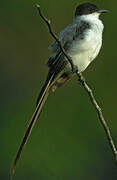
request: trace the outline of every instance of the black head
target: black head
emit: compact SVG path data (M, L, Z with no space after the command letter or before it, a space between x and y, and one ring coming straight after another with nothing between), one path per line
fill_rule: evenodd
M86 15L91 14L96 12L101 13L107 12L107 10L102 10L100 9L95 5L91 3L84 3L80 5L76 8L75 15L75 16L80 15L78 16L82 15Z

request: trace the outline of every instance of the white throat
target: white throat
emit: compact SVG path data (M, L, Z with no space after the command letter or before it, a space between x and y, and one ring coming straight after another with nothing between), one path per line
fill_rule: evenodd
M93 13L91 14L78 16L74 18L74 23L80 23L80 21L83 21L91 23L89 24L92 25L92 29L94 24L95 25L97 26L99 31L102 32L104 27L103 23L102 22L99 18L100 14L98 13Z
M78 16L78 20L79 19L91 22L98 22L102 20L99 19L99 15L101 14L97 13L91 13L93 14L86 15Z

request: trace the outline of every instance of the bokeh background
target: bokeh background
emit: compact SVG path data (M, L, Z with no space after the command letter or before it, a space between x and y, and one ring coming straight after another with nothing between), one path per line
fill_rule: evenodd
M58 0L42 0L38 1L28 0L1 0L0 3L0 180L9 180L9 173L13 158L17 150L27 126L29 120L34 110L36 98L42 85L47 73L46 63L49 56L48 46L53 40L49 34L46 26L39 17L35 4L39 3L44 13L52 22L53 29L57 33L67 25L72 22L74 10L77 4L85 1L81 0ZM109 146L103 129L100 124L95 111L91 104L89 99L85 91L77 82L77 78L73 78L66 86L57 90L55 94L51 94L44 108L40 118L33 130L29 140L23 151L21 158L17 165L16 172L14 179L19 180L77 180L100 180L104 179L109 180L117 180L117 171L112 153ZM83 74L94 91L99 103L103 110L104 115L111 129L115 143L117 144L117 48L116 44L117 40L117 16L116 1L99 0L91 1L97 4L102 8L109 9L110 12L101 16L101 19L104 21L105 29L103 38L104 42L99 57L87 69Z

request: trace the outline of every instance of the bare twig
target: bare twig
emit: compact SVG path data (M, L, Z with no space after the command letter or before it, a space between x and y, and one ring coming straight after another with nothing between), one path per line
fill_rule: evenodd
M102 113L102 111L97 102L95 98L91 89L86 82L82 74L80 73L78 73L78 71L73 71L75 70L74 66L72 62L72 59L68 56L59 39L55 33L53 31L50 24L50 20L49 20L43 15L42 15L40 7L41 6L37 4L36 6L38 10L40 17L44 20L48 27L49 31L49 32L56 41L58 44L61 50L61 51L65 56L71 65L73 73L74 72L75 72L78 77L78 79L81 84L85 90L88 94L92 104L96 110L99 118L100 122L102 125L106 134L106 136L107 138L112 151L115 159L117 163L117 151L112 137L111 134L110 130L106 122Z
M60 41L56 35L53 31L50 25L50 20L47 19L41 12L40 5L36 4L38 5L36 5L40 16L46 23L48 27L49 31L52 36L56 41L58 44L60 48L60 49L64 55L68 60L71 66L73 72L75 72L75 68L70 57L66 54L65 50L62 46Z
M80 82L88 94L92 104L96 110L99 118L100 122L102 125L104 129L109 143L111 148L117 164L117 151L112 137L111 134L110 130L106 122L102 113L102 111L97 102L90 87L89 87L81 73L76 73L78 77L79 82Z

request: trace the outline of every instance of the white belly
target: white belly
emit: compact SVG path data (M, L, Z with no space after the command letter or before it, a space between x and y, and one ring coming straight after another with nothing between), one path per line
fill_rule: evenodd
M73 42L71 50L69 52L69 56L72 58L73 62L74 65L77 66L79 72L83 72L91 62L95 59L99 52L102 45L102 31L99 31L99 29L97 29L97 25L93 30L88 30L85 35L85 39L77 40Z

